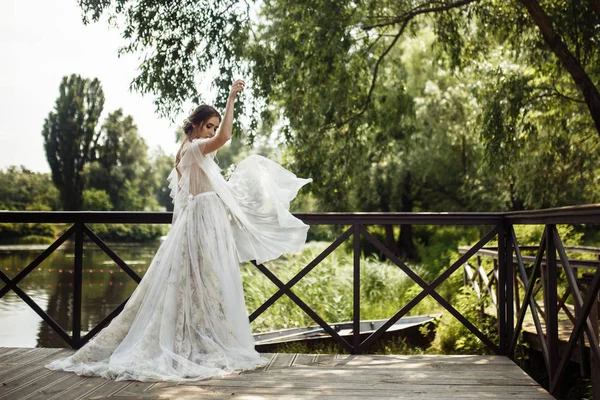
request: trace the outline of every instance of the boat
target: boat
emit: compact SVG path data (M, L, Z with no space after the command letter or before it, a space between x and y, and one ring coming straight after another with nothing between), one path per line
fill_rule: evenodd
M283 344L297 343L309 346L317 344L324 344L333 343L334 339L319 325L309 326L277 330L254 334L257 351L266 352L276 351L277 347ZM402 337L412 344L423 345L431 340L431 335L424 334L420 328L433 323L442 314L410 316L400 318L396 323L389 327L381 338ZM360 333L361 341L365 339L386 323L389 319L379 319L375 320L360 320ZM351 344L354 330L352 320L343 322L329 323L332 329Z

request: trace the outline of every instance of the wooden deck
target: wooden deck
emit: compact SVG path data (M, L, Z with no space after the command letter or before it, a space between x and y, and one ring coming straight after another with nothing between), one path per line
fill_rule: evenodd
M112 398L121 399L294 399L427 399L488 398L511 399L554 399L508 358L496 356L459 356L347 355L317 355L276 353L263 355L271 360L264 368L198 382L192 384L148 383L125 381L118 382L100 378L81 377L71 373L51 371L43 367L50 360L71 354L74 350L39 348L0 348L0 399L28 400L39 399L47 400L94 399Z

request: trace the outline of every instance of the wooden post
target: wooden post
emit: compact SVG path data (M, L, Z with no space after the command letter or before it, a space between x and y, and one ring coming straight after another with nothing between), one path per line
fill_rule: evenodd
M354 224L353 229L354 258L353 275L353 333L352 354L360 354L360 257L361 253L360 238L360 224Z
M553 380L560 362L559 353L558 324L558 312L557 307L558 303L557 280L557 272L556 247L552 233L556 225L547 225L546 233L548 232L546 239L546 261L545 272L543 281L544 301L544 308L546 316L546 340L549 353L549 369L548 374L551 382Z
M506 314L507 308L506 304L507 302L506 290L507 284L506 240L507 234L505 224L500 224L498 232L498 292L498 303L497 307L499 326L499 355L508 355L508 331Z
M518 276L516 272L516 270L513 274L513 278L514 296L515 300L514 302L516 310L517 315L520 311L521 305L521 301L519 291L519 287Z
M73 285L74 290L73 295L72 335L74 348L81 348L81 315L82 293L82 281L83 259L83 222L79 221L76 222L75 237L74 262Z
M506 298L505 302L506 306L506 332L507 354L509 344L511 343L513 338L515 325L514 302L514 291L519 289L514 284L516 275L513 263L513 243L512 238L509 232L511 231L512 227L506 222L504 226L505 238L505 260L506 278L505 282L506 286L505 292Z
M579 355L580 375L583 377L589 377L589 372L588 367L592 364L586 353L585 336L583 333L578 341ZM579 272L577 268L573 268L574 275L578 283L577 290L581 291L585 291L585 282L581 285L581 280L579 276ZM577 320L581 314L579 307L575 303L575 320Z
M600 361L595 357L594 352L590 351L590 377L592 384L593 398L596 400L600 400ZM599 332L599 311L600 293L595 304L591 310L589 317L592 322L594 333L597 339L600 339ZM592 344L590 342L590 347Z

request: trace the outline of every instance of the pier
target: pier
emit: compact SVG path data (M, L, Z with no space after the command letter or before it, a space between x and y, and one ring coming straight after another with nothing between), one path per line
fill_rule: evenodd
M515 351L530 313L540 345L551 393L557 392L575 350L588 342L593 376L599 372L600 349L598 344L596 307L600 285L600 267L585 275L585 287L573 268L581 262L570 259L557 229L556 224L600 224L600 204L537 211L474 213L298 213L294 215L311 225L337 225L341 234L325 249L288 281L284 282L263 264L253 264L279 289L249 316L252 322L282 296L287 296L333 339L347 354L327 355L264 353L272 360L265 368L187 385L160 383L118 382L50 371L43 368L44 363L75 350L2 348L0 352L0 398L123 398L198 398L232 398L252 399L273 398L438 398L553 398L515 364ZM58 239L12 278L0 271L4 287L0 287L0 297L13 290L72 349L79 348L111 321L122 309L124 302L97 324L82 326L82 252L86 235L89 244L99 246L133 281L140 282L140 277L87 226L96 223L170 223L172 215L166 212L23 212L0 212L0 223L65 223L71 225ZM370 355L369 351L398 320L407 314L427 296L432 297L449 314L459 321L489 349L493 356L446 356ZM434 225L479 226L482 236L434 279L425 281L368 230L371 225ZM351 241L353 254L352 335L343 338L294 291L294 285L346 240ZM363 243L369 243L418 285L422 290L368 337L362 337L360 308L361 256ZM494 248L497 267L493 285L485 285L495 298L498 337L488 337L435 290L490 245ZM74 239L72 319L69 330L61 326L29 296L18 284L67 239ZM544 231L532 259L524 258L513 225L543 225ZM560 277L567 281L575 312L563 342L559 339L559 311L565 309L566 294L558 293ZM595 396L600 396L600 391L594 386Z
M435 399L554 399L506 356L434 356L372 355L322 355L279 353L261 353L271 361L264 367L227 376L190 383L148 382L116 381L94 377L83 377L70 373L47 370L43 365L54 358L67 356L75 351L70 349L52 349L0 348L0 399L17 400L136 399L238 399L242 400L271 399L338 399L342 400Z

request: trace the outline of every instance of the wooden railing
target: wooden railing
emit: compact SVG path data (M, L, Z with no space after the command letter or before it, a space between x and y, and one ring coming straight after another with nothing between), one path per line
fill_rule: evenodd
M502 213L296 213L295 215L309 225L338 225L346 227L338 238L285 284L263 264L254 265L280 289L249 315L254 320L280 297L286 295L349 352L354 354L366 352L383 334L386 330L428 296L433 298L495 353L512 357L527 308L531 307L539 334L544 336L544 357L550 380L550 390L554 391L561 379L573 348L585 331L596 357L600 356L599 344L592 333L589 319L590 311L600 288L600 268L591 278L584 296L581 296L570 268L564 269L576 299L577 317L574 322L574 328L565 353L560 358L558 353L557 288L558 267L571 265L556 229L556 224L600 224L600 205L593 205L524 212ZM0 291L0 298L12 290L24 301L73 348L79 348L104 327L123 309L125 301L81 338L81 304L84 234L96 244L134 280L139 283L140 277L105 244L87 225L97 223L170 224L172 213L162 212L0 212L0 223L64 223L73 224L66 232L12 279L0 270L0 279L6 283ZM445 225L485 227L485 233L477 243L465 250L463 254L430 283L426 282L366 229L371 225ZM350 342L343 338L292 290L298 282L341 244L350 238L353 242L353 335ZM376 331L361 341L360 332L360 271L361 237L375 247L423 289ZM449 277L492 241L497 242L498 274L497 278L498 330L498 341L489 338L436 291ZM17 285L61 244L74 235L74 239L72 335L69 335ZM542 224L545 228L531 274L527 276L520 249L513 228L514 224ZM533 295L536 281L540 273L543 278L546 316L546 333L542 331L537 314ZM515 273L519 274L526 287L526 292L522 304L515 314ZM515 256L518 264L517 273L512 265ZM546 260L543 268L541 262L545 252Z
M521 331L528 306L538 340L533 344L542 351L548 373L552 372L551 353L564 338L555 338L548 329L548 317L555 320L558 325L558 316L562 312L570 323L563 323L562 331L571 331L567 351L563 351L561 362L564 357L570 357L579 363L581 372L590 378L595 396L600 397L600 354L598 347L600 297L597 295L592 301L588 320L584 322L584 329L588 339L586 343L583 332L576 337L574 329L582 312L582 298L588 291L588 287L593 281L594 275L600 268L600 248L583 246L563 246L555 226L546 226L539 246L515 246L512 260L514 300L513 304L519 317L517 326L508 354L513 354L516 345L515 341ZM485 247L476 253L476 263L466 262L463 266L463 280L465 285L472 287L479 298L488 296L498 311L499 304L496 295L498 284L499 267L497 258L498 249L494 247ZM549 282L545 277L549 268L553 268L567 280L567 286L562 294L556 293L557 304L552 301L554 289L548 286ZM547 250L545 243L548 230L551 231L559 258L554 257L555 267L549 267L547 258L543 255ZM572 340L579 345L578 354L574 356ZM459 247L459 253L464 254L470 247ZM522 304L520 297L523 292L530 292L530 296L525 296ZM543 300L542 306L536 298L541 291ZM522 252L537 252L536 256L520 254ZM587 358L586 344L590 347L591 357ZM492 259L491 269L489 263L481 262L486 259ZM530 276L525 273L525 266L529 266ZM571 253L572 259L567 258L566 253ZM517 243L513 230L513 243Z

